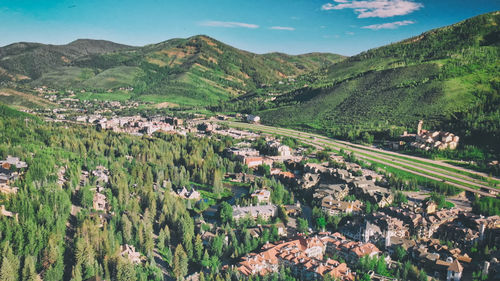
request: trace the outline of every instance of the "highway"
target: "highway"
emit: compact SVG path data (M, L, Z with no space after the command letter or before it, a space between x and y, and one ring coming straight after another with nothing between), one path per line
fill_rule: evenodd
M391 167L436 181L445 182L450 185L484 196L494 197L496 196L485 190L497 193L498 189L491 187L485 179L489 177L482 173L455 166L439 161L413 156L402 154L373 147L361 145L329 138L316 134L303 132L291 129L280 128L256 124L227 121L218 121L232 127L253 130L271 134L294 137L304 143L318 147L326 148L327 147L338 151L343 148L346 152L354 152L357 158ZM488 179L498 181L497 177ZM476 177L481 177L484 179L474 178Z

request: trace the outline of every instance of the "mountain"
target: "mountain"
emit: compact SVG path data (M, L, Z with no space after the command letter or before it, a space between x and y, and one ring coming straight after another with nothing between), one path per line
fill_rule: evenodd
M295 90L276 98L273 102L260 107L260 115L265 123L282 126L310 128L348 139L358 139L366 132L374 134L381 131L391 131L380 135L396 135L406 129L415 130L418 120L423 119L427 127L453 131L470 143L479 144L483 143L500 151L500 12L494 12L475 17L453 25L432 30L415 37L403 41L367 51L333 64L324 71L316 73L310 86Z
M176 102L184 104L213 104L257 89L263 84L273 83L281 79L297 76L314 71L345 58L339 55L316 53L294 56L278 53L260 55L240 50L222 43L207 36L200 35L184 39L174 39L141 47L132 47L104 41L86 40L78 40L67 45L59 46L30 43L19 43L0 48L0 82L3 71L4 80L21 80L32 85L45 85L50 87L80 89L103 91L129 86L133 87L136 97L143 100Z
M79 39L66 45L46 45L38 43L28 43L26 42L16 43L0 48L0 81L11 80L17 81L26 80L34 80L40 78L43 74L52 70L58 67L70 66L75 59L88 55L113 52L120 50L130 49L132 47L102 40Z

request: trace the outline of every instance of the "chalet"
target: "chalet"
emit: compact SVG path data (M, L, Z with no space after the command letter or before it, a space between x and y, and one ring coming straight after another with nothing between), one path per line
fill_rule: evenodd
M201 197L200 193L193 188L192 189L188 191L184 186L182 189L178 189L177 191L177 195L182 198L185 199L195 200L199 200Z

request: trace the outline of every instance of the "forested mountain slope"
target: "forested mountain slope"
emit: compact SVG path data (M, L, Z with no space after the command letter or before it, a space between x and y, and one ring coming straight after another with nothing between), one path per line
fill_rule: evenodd
M318 129L339 137L356 140L364 132L376 133L378 131L393 130L384 135L396 135L406 128L414 130L419 119L426 120L425 126L452 131L465 138L466 142L489 146L499 150L500 132L500 11L475 17L453 25L436 29L397 43L364 52L330 66L326 72L319 73L311 86L278 97L274 103L265 107L271 108L260 112L265 123L283 126L302 127Z
M12 155L27 163L20 176L12 185L18 187L17 192L9 194L0 193L1 205L13 216L0 215L0 280L42 280L49 281L72 280L87 280L95 277L110 280L163 280L162 270L154 262L154 251L169 253L171 262L173 254L185 256L186 276L188 262L201 259L204 247L199 236L195 237L193 216L181 199L173 195L171 191L194 182L207 187L207 192L221 193L223 175L234 170L237 164L221 156L225 143L214 139L176 136L161 134L148 138L98 131L93 127L61 125L54 123L46 123L35 117L0 104L0 160ZM96 189L97 179L93 175L85 179L85 171L91 174L99 166L104 166L109 173L109 181L101 182L107 206L105 211L93 210L93 200ZM134 246L145 262L135 265L122 255L122 247L127 244ZM158 191L155 182L169 182ZM165 263L169 271L179 266Z
M45 73L59 67L69 66L76 59L88 55L102 53L107 53L127 49L132 47L102 40L79 39L66 45L47 45L36 43L31 43L23 42L11 44L0 48L0 81L7 81L12 80L17 81L38 79Z
M65 46L55 46L30 43L19 43L0 48L0 81L21 81L35 85L43 85L58 88L84 89L94 91L104 91L121 87L134 87L134 93L142 99L156 101L171 101L183 104L212 104L256 89L264 84L273 83L281 79L292 77L318 70L345 58L339 55L316 53L294 56L278 53L259 55L237 49L205 36L195 36L187 39L175 39L142 47L130 47L102 41L78 40Z

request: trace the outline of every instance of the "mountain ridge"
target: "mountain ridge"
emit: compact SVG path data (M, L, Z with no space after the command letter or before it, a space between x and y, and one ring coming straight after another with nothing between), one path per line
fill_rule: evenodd
M0 50L0 80L4 69L3 80L13 80L21 75L23 83L35 86L47 86L59 89L70 88L77 90L82 89L93 91L105 91L122 87L133 87L135 96L140 99L157 102L173 100L178 103L195 105L212 104L258 89L263 84L273 83L281 79L297 76L318 70L334 62L344 59L343 56L325 53L315 53L294 56L280 53L256 54L230 46L205 35L197 35L185 39L176 38L140 47L122 45L107 41L91 40L77 40L63 46L31 45L19 45ZM29 51L22 53L23 47ZM17 52L16 56L11 49Z
M260 114L263 121L272 125L298 127L324 131L334 136L352 140L360 138L366 133L387 137L391 135L396 136L404 130L414 130L418 120L424 119L429 128L450 130L464 137L466 143L484 144L499 152L500 135L499 119L500 111L500 75L500 12L493 12L474 17L452 25L432 30L399 42L366 51L331 65L323 72L317 74L310 85L301 89L293 90L279 97L271 104L266 105L253 113Z

